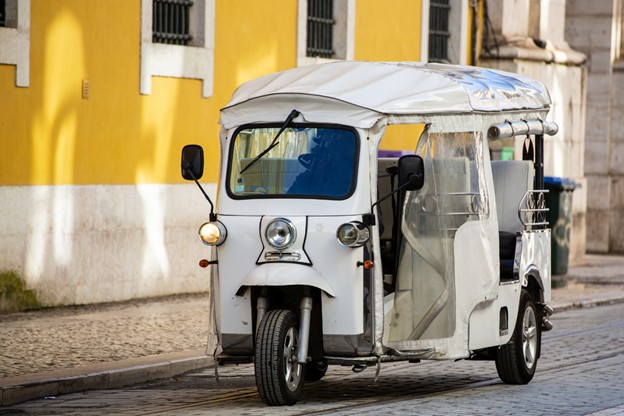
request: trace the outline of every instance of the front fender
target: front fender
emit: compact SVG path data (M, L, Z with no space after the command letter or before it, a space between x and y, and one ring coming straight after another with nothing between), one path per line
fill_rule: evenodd
M248 286L281 286L304 285L315 287L321 289L330 297L335 297L335 293L328 281L311 266L289 263L272 263L260 265L252 269L244 278L236 294L238 296L242 296Z

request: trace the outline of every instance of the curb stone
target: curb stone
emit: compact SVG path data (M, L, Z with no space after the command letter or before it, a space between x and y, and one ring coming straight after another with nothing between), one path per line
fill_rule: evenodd
M149 381L170 378L191 371L211 366L215 363L213 358L206 355L203 350L178 353L165 354L157 356L126 360L114 363L107 363L67 370L58 370L47 373L37 374L0 379L0 406L7 406L34 399L43 398L53 398L58 395L94 390L114 389Z

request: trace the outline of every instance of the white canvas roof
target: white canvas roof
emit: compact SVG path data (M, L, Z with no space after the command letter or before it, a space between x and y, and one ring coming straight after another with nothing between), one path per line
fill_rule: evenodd
M548 111L551 101L548 92L541 82L520 75L485 68L412 62L373 62L340 61L329 63L296 68L268 75L245 83L236 90L231 100L222 111L222 123L226 128L246 122L263 121L277 121L266 119L271 112L287 113L297 104L317 101L317 106L308 111L328 114L329 108L318 105L322 103L329 105L333 111L340 109L349 118L349 111L353 112L353 119L362 119L378 118L382 115L396 116L452 114L525 110ZM311 121L310 116L304 113L304 119ZM282 109L281 104L287 105Z

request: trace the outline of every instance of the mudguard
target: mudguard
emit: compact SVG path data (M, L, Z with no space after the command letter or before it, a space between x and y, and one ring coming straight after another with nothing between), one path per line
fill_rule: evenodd
M335 293L328 281L311 266L298 264L286 263L274 263L270 264L262 264L252 269L244 278L236 294L239 296L243 295L247 287L252 286L281 286L304 285L315 287L321 289L330 297L335 297Z

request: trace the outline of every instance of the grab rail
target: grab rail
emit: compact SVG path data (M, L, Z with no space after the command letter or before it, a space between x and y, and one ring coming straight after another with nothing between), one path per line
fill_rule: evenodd
M548 226L549 224L546 218L546 213L550 210L546 207L544 194L550 192L547 190L528 190L519 203L518 215L520 220L525 228L525 229L529 229L529 227L539 227Z

